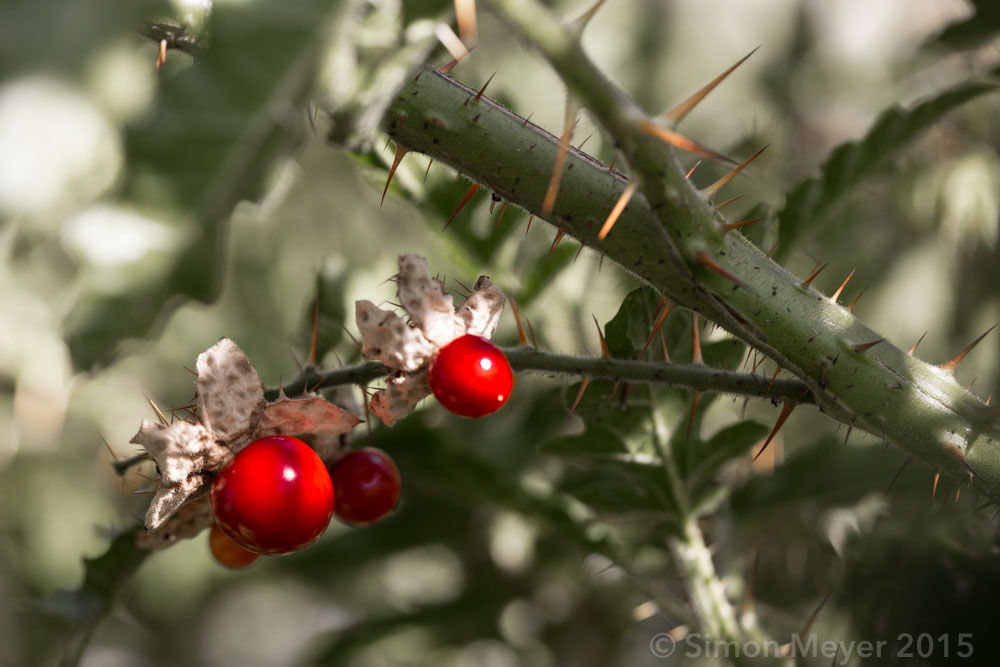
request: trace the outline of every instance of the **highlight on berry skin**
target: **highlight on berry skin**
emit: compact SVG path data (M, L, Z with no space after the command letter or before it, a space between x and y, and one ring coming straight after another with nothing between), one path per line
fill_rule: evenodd
M450 411L461 416L476 418L492 414L505 404L513 390L514 379L510 365L505 355L495 344L484 338L470 334L466 334L457 338L440 349L430 367L429 382L432 392L441 404Z

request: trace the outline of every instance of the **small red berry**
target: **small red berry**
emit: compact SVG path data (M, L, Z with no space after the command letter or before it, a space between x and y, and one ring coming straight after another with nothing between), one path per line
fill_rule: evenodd
M298 550L316 541L326 528L334 511L334 492L332 482L325 466L314 450L300 440L289 436L275 435L255 441L240 451L215 479L210 492L210 503L217 523L224 533L242 547L260 554L278 554Z
M365 448L347 453L332 466L330 473L335 491L335 512L338 518L347 523L357 525L370 524L386 516L396 507L401 491L401 481L399 471L390 457L379 449Z
M213 524L209 537L209 545L212 555L219 564L232 569L240 569L248 566L258 559L260 555L244 548L232 540L221 530L217 524Z
M481 417L495 412L507 401L513 387L513 375L509 362L501 350L487 339L469 333L455 339L440 349L430 367L429 382L431 390L440 403L453 413L468 417Z

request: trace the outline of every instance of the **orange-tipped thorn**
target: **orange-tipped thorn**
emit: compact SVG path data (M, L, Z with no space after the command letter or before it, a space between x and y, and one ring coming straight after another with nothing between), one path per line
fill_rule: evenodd
M526 227L525 236L525 238L530 230L530 228L534 217L533 213L532 215L529 215L529 218Z
M889 494L892 488L903 472L912 462L914 457L909 455L905 459L900 467L895 474L893 478L887 488L886 487L885 495Z
M477 103L481 100L483 94L486 88L495 76L497 72L494 72L487 80L473 98L467 99L463 106L467 106L470 101Z
M554 207L560 186L565 162L576 121L577 105L571 98L567 96L564 120L564 130L559 142L558 150L549 183L543 200L542 209L543 215L549 215Z
M585 245L581 244L578 249L575 255L574 256L573 262L575 265L575 263L579 257Z
M940 477L940 472L936 472L934 476L932 487L932 494L931 501L933 504L936 494L936 490L937 490Z
M384 200L389 186L396 171L403 158L409 151L397 143L394 159L389 171L380 202L380 207L384 204Z
M670 110L663 114L664 118L674 125L676 125L698 104L723 81L756 52L760 47L758 46L726 70L685 100Z
M566 231L564 226L560 226L554 239L549 251L549 257L552 257L559 244L564 236Z
M637 187L637 182L633 180L627 184L612 210L609 214L598 235L598 240L603 240L611 230L618 218L627 206Z
M733 165L737 164L734 160L712 150L670 129L663 127L648 119L644 119L639 123L639 128L642 133L647 135L686 152L719 162Z
M685 177L686 179L690 179L690 178L694 172L702 162L702 160L698 160L691 168L686 174Z
M880 343L884 342L886 338L879 338L874 341L852 345L852 349L857 352L862 353L866 352L869 349Z
M166 39L162 39L159 43L157 59L156 60L156 69L158 73L161 67L165 61L167 53L167 49L168 43Z
M700 333L697 314L692 313L692 364L700 365L704 365L700 341Z
M926 330L918 339L909 350L908 353L911 357L914 355L917 348L927 334Z
M756 461L767 448L796 406L798 404L785 400L782 405L782 408L775 425L759 451L754 456L752 460Z
M829 262L828 262L821 265L817 265L813 270L800 284L803 289L808 288L818 275L828 266Z
M577 147L577 150L582 150L583 147L589 140L593 135L593 133L589 135L582 141L580 143Z
M153 400L149 397L145 396L146 399L164 425L170 425L167 419L163 413Z
M424 176L423 181L425 184L429 174L429 171L434 161L433 158L430 158L427 165Z
M502 206L496 220L494 227L494 231L499 228L499 226L506 211L509 203L505 201Z
M610 359L611 355L603 332L596 318L596 316L592 315L599 334L600 344L602 353L602 357L606 359Z
M999 325L995 325L989 329L968 345L958 354L953 358L947 362L937 366L948 373L953 374L958 366L968 353L972 351L985 337L994 329Z
M769 260L772 257L775 251L779 245L780 244L780 240L776 241L772 247L768 252L766 256Z
M771 388L772 388L777 376L780 372L782 370L780 366L776 366L776 368L774 372L767 388L765 391L765 396L769 394Z
M440 70L446 74L460 61L470 52L465 44L454 31L450 26L444 23L438 23L435 32L437 38L453 57L454 60Z
M592 378L585 376L581 377L581 385L570 409L565 418L569 419L572 415L580 402Z
M722 228L725 232L762 221L766 219L766 217L761 217L757 218L749 219L741 221L726 223L722 224Z
M862 289L852 302L846 307L846 310L852 311L854 307L869 287L866 287Z
M720 264L705 251L698 251L695 255L695 259L700 263L706 267L734 283L735 285L740 286L744 283L724 269Z
M468 188L463 198L450 216L444 227L446 230L456 216L478 190L480 186L479 184L474 182Z
M741 194L733 197L721 203L713 205L713 210L717 211L743 198L745 195Z
M830 298L830 302L836 303L839 297L850 280L853 276L856 270L852 270L850 273L840 286Z
M668 350L663 331L661 329L660 334L661 345L663 357L663 361L667 363L671 363L671 358Z
M742 163L737 166L728 173L711 185L702 190L703 195L708 199L712 198L724 187L754 160L769 146L766 145Z
M647 341L639 356L640 359L643 358L657 332L659 331L665 319L672 311L674 307L673 303L665 297L661 297L657 317L651 332Z

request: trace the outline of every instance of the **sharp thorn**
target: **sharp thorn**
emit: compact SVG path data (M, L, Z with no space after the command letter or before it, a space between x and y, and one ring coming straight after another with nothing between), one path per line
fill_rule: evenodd
M849 426L846 433L843 446L846 447L850 436L852 432L853 428L852 426Z
M732 282L739 287L744 285L741 281L726 270L713 258L706 251L699 251L695 253L695 259L704 266Z
M648 119L644 119L639 123L639 128L642 133L659 140L669 145L692 154L730 165L737 165L736 161L699 144L692 140L670 129L661 126Z
M769 260L772 257L775 251L780 243L780 241L776 241L772 247L768 252L766 256Z
M690 179L690 178L694 172L702 162L702 160L699 160L695 162L695 163L691 168L686 174L685 177L686 179Z
M785 400L787 401L783 401L782 408L775 425L759 451L754 456L752 460L756 461L767 448L796 406L798 404Z
M480 186L475 182L470 185L462 199L447 221L443 229L447 229L448 227L456 216L478 190Z
M308 360L308 365L312 366L316 364L316 360L318 344L319 326L319 311L320 293L318 288L314 302L313 313L313 323Z
M608 166L607 169L608 173L610 173L613 171L615 163L616 163L618 155L616 153L613 158L611 162Z
M481 99L486 88L495 76L497 72L494 72L487 80L479 90L473 98L467 99L463 106L466 106L470 100L475 103L478 103Z
M164 425L170 425L163 413L153 400L149 396L145 396L146 399Z
M516 299L511 292L508 297L515 320L518 332L519 341L519 345L526 346L528 341L522 322L520 309Z
M852 270L847 277L840 286L830 298L830 302L836 303L839 297L850 280L854 274L856 270Z
M384 204L384 200L389 186L396 171L403 158L409 151L398 144L397 145L394 158L389 171L380 202L380 207Z
M577 147L577 150L582 150L583 147L587 142L593 135L593 133L589 135L582 141L580 143Z
M713 210L717 211L741 199L746 195L740 194L729 199L721 203L713 205Z
M603 240L611 230L618 218L627 206L637 187L637 181L633 180L627 184L607 218L598 234L598 239Z
M994 329L999 325L995 325L982 334L968 345L958 354L953 358L947 362L938 366L941 369L953 375L958 365L965 357L973 349Z
M692 358L691 363L697 365L704 365L702 354L700 339L700 334L698 322L698 317L696 313L692 312Z
M554 253L565 234L566 230L564 226L560 226L557 231L557 233L550 248L548 255L552 257Z
M582 14L570 23L570 29L575 32L578 39L589 22L593 17L604 2L606 0L597 0L593 5Z
M581 400L592 378L584 376L585 377L581 377L581 384L577 394L565 419L567 420L571 417Z
M564 120L564 129L560 139L557 153L547 189L542 203L542 214L546 216L550 214L554 208L560 185L566 158L576 121L577 105L571 98L567 96Z
M606 359L610 359L611 357L610 351L607 345L606 339L602 330L595 316L592 313L592 316L598 331L601 349L602 353L602 357Z
M865 352L869 349L880 343L885 341L885 338L879 338L875 340L867 343L863 343L857 344L851 346L854 351L861 353Z
M912 455L908 455L905 459L888 486L885 491L885 495L888 495L896 482L899 478L903 472L912 462L914 457Z
M777 376L780 372L782 370L780 366L777 366L774 372L767 388L764 395L767 396L772 388Z
M728 173L711 185L702 190L702 194L708 199L712 198L724 187L754 160L769 146L765 145L752 156L737 166Z
M674 125L676 125L708 95L715 88L756 52L760 47L758 46L726 70L685 100L670 110L663 114L664 118Z
M505 201L501 208L494 226L494 231L499 228L501 222L506 210L508 206L508 202Z
M581 244L578 249L575 255L574 256L573 262L575 265L575 263L579 257L585 245Z
M158 53L155 65L156 65L156 71L159 72L162 65L165 61L167 54L168 41L165 39L161 39L158 46Z
M701 392L694 392L694 397L690 413L686 432L685 441L689 441L696 412L700 402Z
M865 286L859 293L855 298L845 309L849 311L852 311L854 307L869 287Z
M736 222L724 223L722 226L722 228L725 232L762 221L766 219L766 217L760 217Z
M829 262L819 265L799 284L803 289L808 288L815 279L829 264Z
M940 472L936 472L934 476L932 486L932 490L931 503L933 504L936 494L936 492L940 478Z
M467 46L448 24L441 22L436 25L435 34L438 39L453 57L453 61L441 68L441 71L446 74L460 61L469 53Z
M926 330L918 339L909 350L908 353L911 356L913 356L917 348L924 338L928 332Z
M661 296L657 316L650 334L644 347L640 353L639 358L643 358L657 332L659 331L665 319L673 309L673 303L665 297Z
M536 350L539 349L538 343L531 323L529 318L525 317L525 321L527 325L532 344L532 345Z
M427 165L424 176L423 181L425 184L426 182L428 177L429 171L434 161L433 158L430 158Z

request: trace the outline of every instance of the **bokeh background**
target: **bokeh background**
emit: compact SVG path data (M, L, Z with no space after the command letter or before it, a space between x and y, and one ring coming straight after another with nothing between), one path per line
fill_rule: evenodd
M364 111L381 73L421 57L440 65L449 57L434 41L435 23L453 21L448 2L387 0L304 3L299 25L249 23L212 35L208 2L12 0L0 12L0 665L57 665L84 610L69 592L80 585L84 565L145 512L152 470L140 467L118 477L109 459L136 453L128 441L151 412L147 396L166 409L189 403L195 356L223 335L237 340L269 386L294 376L307 356L314 299L322 297L323 365L355 364L353 300L393 301L394 258L405 251L427 255L432 271L470 284L482 272L517 297L543 348L566 353L599 354L592 316L607 323L634 282L570 240L549 257L555 230L511 208L497 229L485 195L466 207L446 233L440 228L467 185L446 169L409 155L382 207L378 205L392 148L363 128L339 147L326 139L338 130L324 112ZM510 405L486 421L459 420L429 401L397 428L358 427L354 444L380 446L395 457L404 477L404 498L394 517L368 529L333 526L315 547L232 573L215 565L202 536L151 556L123 587L113 613L98 627L81 662L89 667L176 665L663 665L648 649L650 638L674 624L650 602L649 588L679 599L682 590L664 549L636 548L630 573L554 526L530 498L556 496L564 464L539 451L539 444L581 431L579 421L563 419L576 390L571 379L522 377ZM758 45L761 49L683 124L686 134L736 157L771 146L733 193L748 193L731 214L763 204L777 210L791 186L815 174L834 146L862 137L886 106L912 103L995 67L1000 57L987 16L947 39L937 39L946 25L969 18L974 8L964 0L724 1L609 0L586 33L585 47L605 71L649 110L668 108ZM776 443L773 462L754 471L743 461L727 478L735 493L707 529L735 600L744 597L751 554L759 550L756 598L763 624L781 637L801 626L824 595L832 594L815 630L828 638L892 639L903 633L974 632L975 659L992 660L997 521L973 491L943 481L931 503L932 469L914 462L888 496L884 493L904 455L861 437L842 450L833 423L800 409ZM888 171L866 181L827 218L781 250L783 265L803 277L820 260L831 264L813 285L829 294L856 268L846 299L869 286L854 312L896 344L907 347L926 331L922 358L943 362L999 319L1000 95L986 95L962 106L913 142ZM176 149L158 91L193 67L190 55L172 50L158 73L155 46L137 27L156 18L181 23L230 55L210 62L235 83L190 91L204 105L271 94L280 132L257 137L249 118L205 124L204 152ZM558 135L565 96L556 76L487 11L481 8L479 45L453 74L476 89L496 71L488 93ZM993 335L959 369L958 379L986 397L1000 381L1000 337ZM700 420L705 438L745 416L770 424L774 406L718 399ZM315 40L316 68L268 71L269 48L286 53L279 31ZM613 513L581 513L575 531L628 543ZM607 163L614 155L584 113L573 139ZM768 249L782 234L773 219L752 233ZM508 310L497 339L515 345L518 333ZM191 182L172 190L163 175L187 171ZM690 359L690 344L681 333L674 359ZM557 11L574 16L584 5L560 0ZM217 3L216 12L255 6L248 1ZM678 397L673 413L682 429L687 409Z

